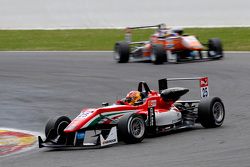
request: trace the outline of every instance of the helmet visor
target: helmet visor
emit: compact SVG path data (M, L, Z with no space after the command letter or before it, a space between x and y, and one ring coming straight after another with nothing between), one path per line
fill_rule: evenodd
M127 97L125 100L125 102L129 103L133 100L132 99L131 97Z

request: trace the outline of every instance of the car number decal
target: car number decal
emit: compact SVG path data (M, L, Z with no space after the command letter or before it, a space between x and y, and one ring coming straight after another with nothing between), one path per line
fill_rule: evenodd
M148 108L155 107L156 107L157 103L157 101L155 100L152 100L148 101Z
M94 112L93 110L85 110L87 111L83 111L76 117L79 118L86 118Z
M209 92L208 81L208 77L203 77L205 78L201 78L200 81L200 92L201 90L200 94L201 92L201 98L209 97Z

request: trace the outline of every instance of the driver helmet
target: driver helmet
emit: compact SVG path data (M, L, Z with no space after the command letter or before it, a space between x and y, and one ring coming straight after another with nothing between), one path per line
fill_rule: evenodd
M159 29L164 30L168 29L167 28L166 24L164 23L163 23L159 25Z
M130 91L127 95L125 99L125 102L130 103L128 104L133 105L141 99L141 93L138 91Z

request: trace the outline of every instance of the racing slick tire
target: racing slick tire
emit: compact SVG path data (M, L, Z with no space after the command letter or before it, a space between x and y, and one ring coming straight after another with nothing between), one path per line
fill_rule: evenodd
M225 112L224 105L222 101L219 97L209 97L201 100L198 106L198 119L201 125L206 128L214 128L218 127L222 125L225 117Z
M218 38L212 38L208 40L208 57L214 59L218 59L223 58L224 54L223 56L223 49L221 40Z
M141 142L144 138L146 133L146 126L143 117L137 114L131 113L133 114L127 114L125 115L121 118L120 119L118 123L118 128L119 138L121 138L124 142L128 144L132 144Z
M198 56L200 60L204 60L203 59L202 51L198 51Z
M63 134L64 133L64 129L69 125L71 121L68 117L64 116L60 116L53 118L48 121L45 127L45 135L47 139L52 140L56 139L58 136Z
M153 47L153 51L151 59L154 65L155 64L164 64L162 63L167 62L167 55L166 51L164 47L164 45L157 44L159 45L154 45Z
M127 63L129 61L130 53L130 47L128 42L122 41L121 42L117 42L115 45L114 50L114 59L119 63Z

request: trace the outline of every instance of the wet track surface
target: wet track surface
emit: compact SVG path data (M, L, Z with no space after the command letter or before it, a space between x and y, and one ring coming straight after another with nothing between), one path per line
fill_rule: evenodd
M21 53L1 52L0 57L0 127L15 128L43 132L46 121L51 117L66 114L72 118L78 114L83 107L91 107L100 106L103 101L112 102L125 95L129 90L137 88L137 83L142 80L146 81L152 89L157 89L157 80L166 77L186 77L209 76L210 96L218 96L222 98L226 108L226 116L224 124L221 128L213 129L204 129L199 126L194 130L171 134L153 138L147 138L142 143L134 145L127 145L122 143L103 149L93 149L53 150L36 148L27 152L0 158L0 167L11 167L30 166L43 167L58 166L62 167L81 166L93 167L100 166L106 167L111 166L118 166L122 167L133 166L137 167L144 166L173 166L178 167L182 166L189 167L197 166L201 167L214 166L233 167L237 166L246 167L250 165L250 93L249 89L250 79L250 54L226 54L225 60L217 61L156 65L148 63L139 63L117 64L113 61L111 53L85 53L69 52ZM185 85L189 87L193 84L189 82Z

